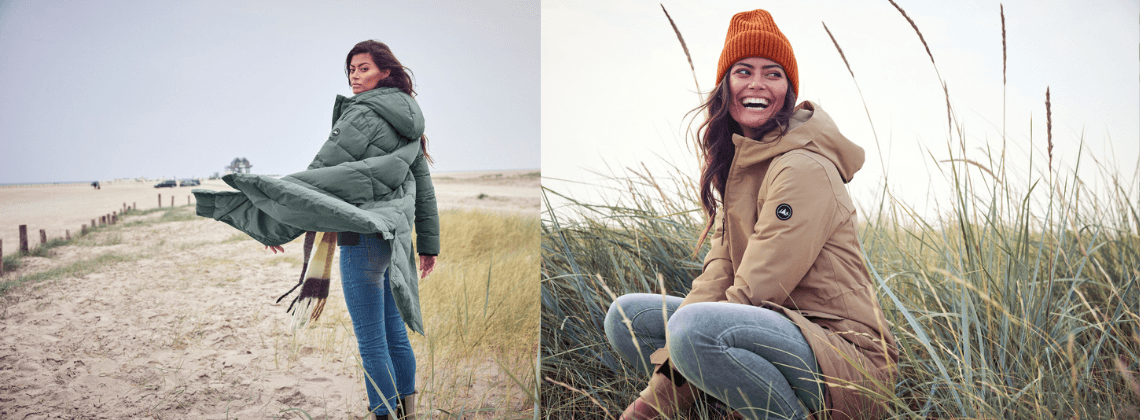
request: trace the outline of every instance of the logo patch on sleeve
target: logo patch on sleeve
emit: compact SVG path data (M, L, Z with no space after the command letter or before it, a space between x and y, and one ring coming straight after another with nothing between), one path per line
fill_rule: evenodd
M790 205L786 204L780 204L776 209L775 213L777 218L781 220L787 220L791 218L793 213Z

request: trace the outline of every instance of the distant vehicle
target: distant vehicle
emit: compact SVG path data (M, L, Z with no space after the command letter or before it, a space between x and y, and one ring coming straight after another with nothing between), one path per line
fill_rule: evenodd
M154 188L160 188L169 187L173 188L178 186L177 182L174 180L166 180L154 185Z
M181 181L179 186L183 187L188 186L201 186L200 182L196 179L185 179Z

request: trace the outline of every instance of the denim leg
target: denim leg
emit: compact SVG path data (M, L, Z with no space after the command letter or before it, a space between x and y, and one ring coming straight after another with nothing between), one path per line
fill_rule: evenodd
M341 275L346 304L352 320L363 366L366 373L365 386L369 399L369 408L378 414L388 414L384 401L393 408L397 403L397 394L393 381L395 370L390 356L385 317L385 307L392 301L390 297L386 299L385 294L391 295L386 276L391 256L390 244L386 241L377 240L374 235L361 235L360 244L353 246L341 246Z
M662 314L663 306L667 317L672 316L682 302L682 297L665 296L663 305L662 295L656 294L635 293L621 296L611 304L604 322L604 329L609 342L622 358L645 374L649 374L653 367L649 361L649 356L656 350L665 346L666 327ZM627 328L622 315L623 311L631 326ZM632 337L636 336L636 344Z
M697 387L724 402L748 419L783 418L802 419L823 408L824 389L815 356L799 328L782 314L764 308L728 303L695 303L677 311L670 320L668 327L671 364Z
M416 361L408 336L404 321L396 305L388 276L390 271L386 271L384 275L385 283L385 306L386 330L389 353L393 365L398 393L400 397L404 397L416 393L415 385Z

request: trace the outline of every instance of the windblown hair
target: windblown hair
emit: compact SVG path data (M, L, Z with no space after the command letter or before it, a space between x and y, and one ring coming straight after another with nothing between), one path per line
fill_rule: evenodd
M345 69L346 79L349 75L349 68L353 56L363 53L368 53L379 70L390 70L389 76L379 81L376 88L387 87L396 87L409 96L416 96L414 89L414 83L411 70L401 64L386 44L375 40L368 40L357 43L346 56ZM424 157L429 163L435 163L427 150L427 135L421 135L421 146Z
M741 126L730 116L729 107L732 95L729 85L729 72L724 77L710 93L706 102L689 112L689 114L704 112L706 117L697 130L698 134L697 142L702 163L700 181L700 202L708 218L707 224L700 236L695 249L699 250L713 226L718 212L719 203L723 204L726 182L735 152L735 146L731 139L733 134L744 135ZM794 88L789 85L781 109L759 128L760 138L774 130L780 130L780 136L786 133L789 121L794 112L797 100Z

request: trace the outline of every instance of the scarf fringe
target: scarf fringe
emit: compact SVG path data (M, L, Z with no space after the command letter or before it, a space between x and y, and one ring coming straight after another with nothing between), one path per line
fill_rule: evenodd
M287 292L276 300L279 302L294 291L300 288L300 293L290 303L286 311L293 316L291 324L296 328L301 327L310 322L316 322L322 313L328 297L331 278L332 259L335 251L337 232L307 232L304 247L305 261L302 271L301 280Z

